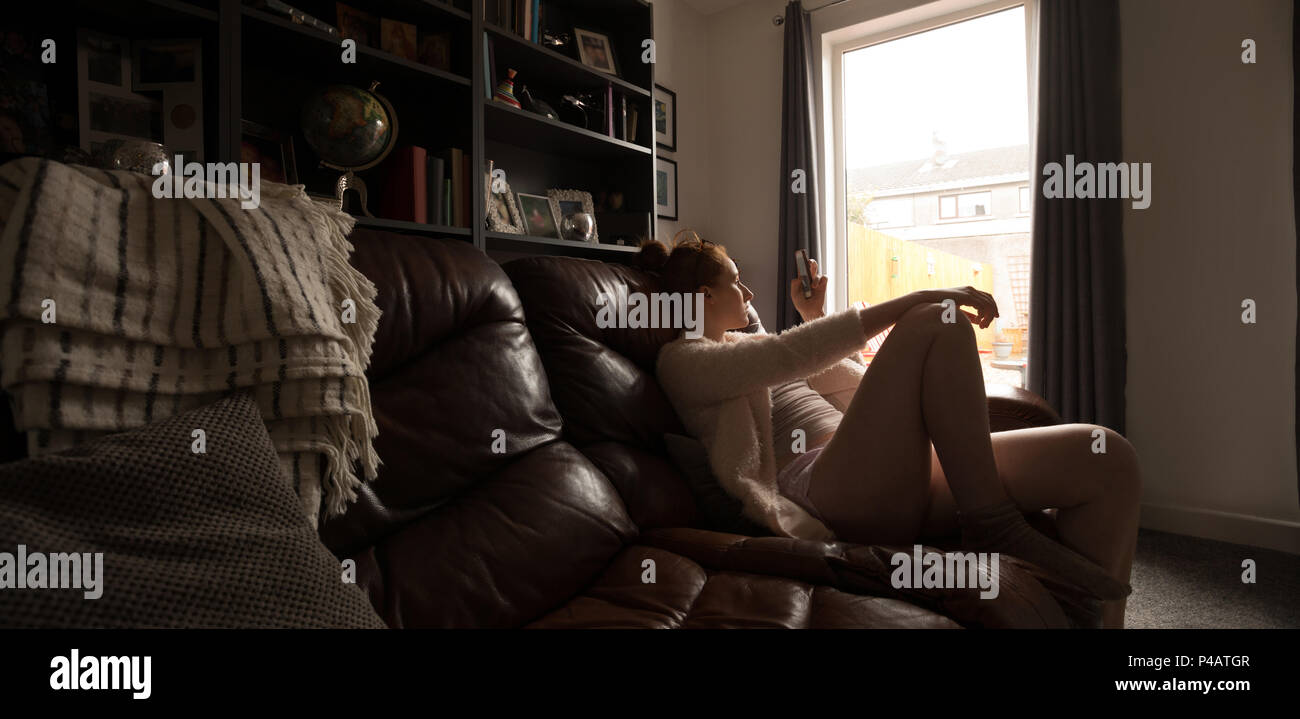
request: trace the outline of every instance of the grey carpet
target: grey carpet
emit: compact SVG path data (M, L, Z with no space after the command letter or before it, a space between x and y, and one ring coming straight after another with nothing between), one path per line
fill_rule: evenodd
M1139 533L1131 581L1133 589L1127 605L1126 628L1300 628L1300 556L1279 551L1143 529ZM1242 561L1253 558L1256 566L1256 584L1242 583Z

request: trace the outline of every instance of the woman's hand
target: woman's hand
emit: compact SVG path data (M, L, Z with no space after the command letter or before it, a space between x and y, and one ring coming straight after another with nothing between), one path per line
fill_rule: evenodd
M941 303L947 299L952 299L958 307L967 306L975 308L978 314L974 314L961 310L974 324L982 329L988 327L994 319L1000 316L994 298L989 294L970 286L943 289L925 290L914 293L920 296L920 301Z
M818 265L816 260L810 258L812 297L807 298L803 296L802 284L797 276L790 282L790 295L792 303L805 322L824 316L825 296L828 278L819 275Z

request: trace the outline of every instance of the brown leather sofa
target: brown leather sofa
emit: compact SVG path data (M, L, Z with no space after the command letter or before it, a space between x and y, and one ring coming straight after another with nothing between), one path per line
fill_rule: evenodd
M999 597L980 600L977 589L895 589L889 583L892 553L913 549L722 533L702 526L693 493L664 450L663 433L685 433L651 371L666 331L597 328L595 322L596 292L655 291L652 278L626 266L572 258L534 257L499 265L465 242L356 230L354 264L378 285L382 316L369 373L382 470L345 515L322 524L321 539L341 558L355 559L360 583L385 621L392 627L807 627L1070 627L1099 625L1096 601L1025 562L1002 556ZM1041 399L1019 389L989 385L993 430L1057 423L1061 420ZM1048 512L1031 517L1050 533L1054 520Z

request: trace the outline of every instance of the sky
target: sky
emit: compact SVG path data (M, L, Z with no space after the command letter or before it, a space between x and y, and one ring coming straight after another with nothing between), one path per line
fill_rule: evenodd
M846 164L849 169L927 157L933 152L932 133L937 130L949 154L1028 142L1025 27L1023 7L1016 8L872 46L844 54L844 80Z

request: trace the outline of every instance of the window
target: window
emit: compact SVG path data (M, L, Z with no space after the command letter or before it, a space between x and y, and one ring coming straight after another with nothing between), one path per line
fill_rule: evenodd
M975 330L985 381L1020 384L1027 350L1028 309L1025 305L1032 231L1031 119L1027 27L1038 0L951 0L930 19L918 18L923 2L904 13L873 17L851 27L868 28L866 34L833 44L824 107L833 108L833 166L840 168L835 192L835 248L830 269L838 303L874 305L916 290L971 285L993 295L1001 311L998 326ZM952 12L954 4L969 8Z
M940 219L953 219L991 216L992 191L987 191L979 192L965 193L940 197Z
M914 224L914 201L912 196L897 198L882 198L871 201L866 208L867 226L873 229L880 229L910 226Z

